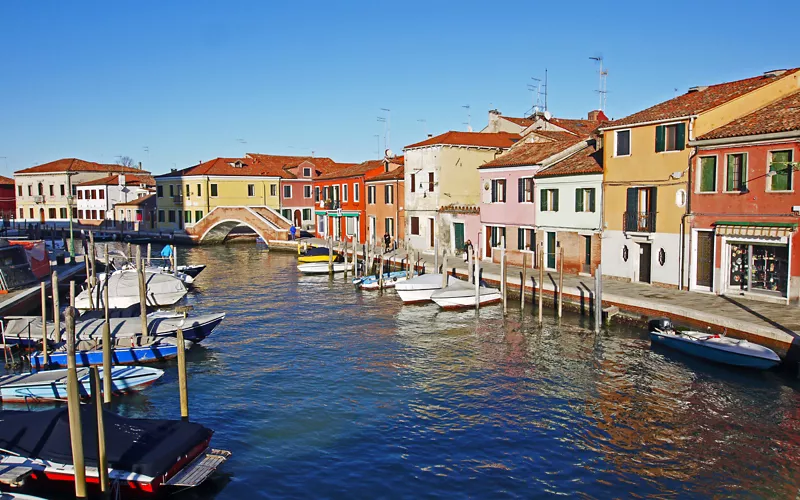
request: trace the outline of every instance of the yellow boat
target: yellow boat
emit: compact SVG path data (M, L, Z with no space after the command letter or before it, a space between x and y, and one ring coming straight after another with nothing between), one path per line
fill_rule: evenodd
M324 247L313 247L308 249L302 254L298 256L298 262L303 263L328 262L329 256L329 250ZM342 260L340 255L334 251L333 256L334 262L339 262Z

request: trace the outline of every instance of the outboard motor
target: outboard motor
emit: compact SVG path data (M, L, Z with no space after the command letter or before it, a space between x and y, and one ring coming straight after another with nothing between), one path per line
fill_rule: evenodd
M673 331L674 327L670 319L666 318L658 318L648 321L648 327L649 331L660 331L664 332L669 331Z

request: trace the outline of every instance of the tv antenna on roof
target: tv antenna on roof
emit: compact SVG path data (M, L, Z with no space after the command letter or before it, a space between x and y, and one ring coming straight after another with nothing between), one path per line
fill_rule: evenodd
M605 111L606 102L607 88L606 89L608 71L603 69L603 59L602 55L594 57L589 58L599 63L599 86L597 91L595 91L599 94L600 104L599 110Z
M384 145L384 149L388 149L390 141L390 109L386 108L380 108L380 110L386 112L387 116L385 117L378 117L378 122L384 122L385 124Z
M531 78L536 84L528 84L527 86L528 90L532 92L533 99L532 112L535 115L539 111L541 103L541 85L542 80L540 78L532 77Z
M463 123L467 125L467 130L468 132L472 132L471 122L470 105L463 105L462 108L466 108L467 112L468 121Z

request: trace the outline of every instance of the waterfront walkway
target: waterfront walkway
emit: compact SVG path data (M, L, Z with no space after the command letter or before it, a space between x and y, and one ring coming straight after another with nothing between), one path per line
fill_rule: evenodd
M720 333L726 332L732 336L746 338L773 348L783 357L800 360L800 308L796 305L783 305L743 298L663 288L646 284L625 282L603 278L603 307L616 306L625 317L640 320L664 315L678 322L695 328L708 329ZM564 274L564 302L566 307L576 308L588 315L594 296L594 278L590 276L580 276ZM544 287L544 298L549 308L555 298L558 285L558 273L545 271ZM521 267L508 265L509 303L515 295L517 305L521 278ZM481 261L482 278L491 285L499 286L501 280L500 265ZM538 289L539 270L528 269L526 281L526 304L531 304L531 298ZM466 278L468 266L461 257L449 257L447 262L449 273L454 267L459 277ZM405 251L400 250L384 255L398 265L406 256ZM430 254L419 254L428 272L432 272L434 265L434 256ZM326 241L319 239L306 239L302 241L318 246L326 246Z

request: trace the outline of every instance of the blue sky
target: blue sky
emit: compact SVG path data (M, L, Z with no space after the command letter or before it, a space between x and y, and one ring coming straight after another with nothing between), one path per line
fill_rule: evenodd
M506 115L519 116L532 106L531 77L549 76L549 108L556 116L578 118L598 106L596 64L588 57L602 54L608 71L607 115L619 118L685 91L688 87L748 77L770 69L800 66L795 36L780 30L781 21L800 16L800 1L766 2L759 8L750 3L726 1L620 2L395 2L294 2L232 1L42 2L0 1L0 173L7 175L16 170L67 156L112 164L118 155L129 155L156 174L219 156L240 156L248 152L327 156L339 161L355 162L378 157L378 134L383 148L384 124L377 121L383 107L391 109L390 145L395 152L431 133L466 129L468 104L474 130L486 125L488 109L497 108Z

